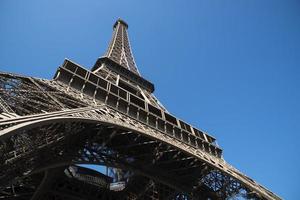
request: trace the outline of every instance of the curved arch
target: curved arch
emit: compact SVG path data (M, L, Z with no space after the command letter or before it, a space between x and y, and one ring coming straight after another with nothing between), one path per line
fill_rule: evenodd
M91 124L99 124L107 126L113 126L119 129L139 134L144 134L141 132L139 132L134 129L131 129L127 127L122 126L118 124L111 123L104 121L87 118L72 117L68 117L64 116L65 117L53 117L45 119L38 120L25 122L6 129L6 133L1 136L0 135L0 139L10 137L19 133L25 130L29 130L46 125L49 125L54 123L58 123L77 122ZM170 183L174 182L173 178L169 178L165 177L160 179L159 175L164 175L161 173L155 174L150 170L136 168L135 166L128 163L119 162L115 165L112 165L106 162L104 162L101 164L111 167L121 168L127 170L134 172L152 179L164 184L179 191L186 191L191 190L183 185L178 185ZM51 164L48 166L40 168L27 175L29 176L33 174L42 172L59 167L66 166L72 164L99 164L98 162L92 163L94 162L74 161L69 162L63 162ZM143 135L146 136L148 135ZM156 137L151 137L154 138Z
M0 139L5 139L14 135L21 131L27 130L33 128L40 127L38 126L46 125L54 123L71 122L81 122L98 124L101 123L108 125L112 125L116 126L116 124L110 123L103 121L88 118L70 117L62 116L64 117L53 117L31 121L24 122L13 126L6 129L2 130L0 135Z
M240 182L248 188L257 192L263 196L267 198L272 198L276 199L270 192L238 171L228 164L223 160L211 157L206 153L181 143L179 141L175 141L171 138L163 137L163 136L159 138L154 135L144 132L140 131L129 126L123 126L120 124L98 119L87 118L83 117L64 116L60 116L52 117L51 116L40 119L32 120L28 120L22 123L13 126L6 129L2 130L0 135L0 139L4 139L14 135L21 131L26 130L33 128L54 123L71 122L80 122L90 124L102 124L108 126L112 126L117 127L124 130L131 131L149 138L158 140L179 150L190 155L199 160L220 171L226 175L234 178Z

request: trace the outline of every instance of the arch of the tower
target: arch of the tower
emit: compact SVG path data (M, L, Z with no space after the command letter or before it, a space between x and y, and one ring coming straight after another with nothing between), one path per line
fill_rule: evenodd
M6 149L0 150L5 153L2 162L6 162L6 169L2 169L2 177L7 176L7 181L14 177L12 176L17 174L13 167L21 162L24 166L24 169L31 169L31 171L18 171L19 175L29 174L36 174L47 171L52 171L58 168L66 167L73 164L91 164L104 165L115 169L119 169L123 170L118 181L126 181L130 188L138 187L132 183L136 179L140 179L151 181L167 188L170 193L177 194L184 192L190 194L194 193L196 196L220 198L236 194L242 192L247 192L242 184L234 178L229 176L217 167L192 155L185 146L176 145L154 135L147 135L140 131L114 123L96 120L89 118L65 117L53 117L55 118L37 120L19 124L9 128L10 130L0 137ZM13 138L14 143L6 142L5 138ZM14 163L14 157L16 153L21 156L16 159L18 163ZM13 147L14 152L9 152L10 147ZM17 141L23 142L19 145Z

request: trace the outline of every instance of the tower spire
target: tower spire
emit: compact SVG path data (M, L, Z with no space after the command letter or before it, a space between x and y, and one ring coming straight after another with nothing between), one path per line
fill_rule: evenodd
M131 49L127 30L128 28L128 24L123 20L119 18L115 23L113 27L113 33L111 41L105 56L117 63L123 67L133 72L138 75L140 75L135 62L133 56Z

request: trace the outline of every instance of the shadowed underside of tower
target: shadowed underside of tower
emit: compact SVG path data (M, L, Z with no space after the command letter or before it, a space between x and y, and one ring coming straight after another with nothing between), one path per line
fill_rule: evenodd
M113 27L113 35L108 49L103 57L99 57L90 71L72 61L66 59L56 72L53 80L40 79L8 73L0 73L0 199L43 199L50 200L67 199L71 200L96 199L202 199L281 199L274 194L227 163L222 156L222 151L211 135L170 114L153 94L154 84L142 77L138 70L130 47L127 30L129 26L120 18ZM80 166L80 164L91 164L103 166L98 172Z

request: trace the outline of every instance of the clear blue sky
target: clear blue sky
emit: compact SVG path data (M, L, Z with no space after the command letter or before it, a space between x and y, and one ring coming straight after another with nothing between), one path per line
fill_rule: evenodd
M32 1L0 0L0 70L14 72L44 78L52 78L57 68L66 57L88 68L92 66L98 57L104 53L111 37L113 23L119 16L129 23L129 34L136 62L142 74L156 85L155 94L168 109L177 116L210 133L217 138L219 144L224 150L224 158L237 168L285 199L300 199L299 187L300 171L300 161L299 157L300 133L300 1L296 0L209 0L179 1L173 0L165 1L157 0L147 1L135 0L106 1L94 0L84 1L40 0Z

